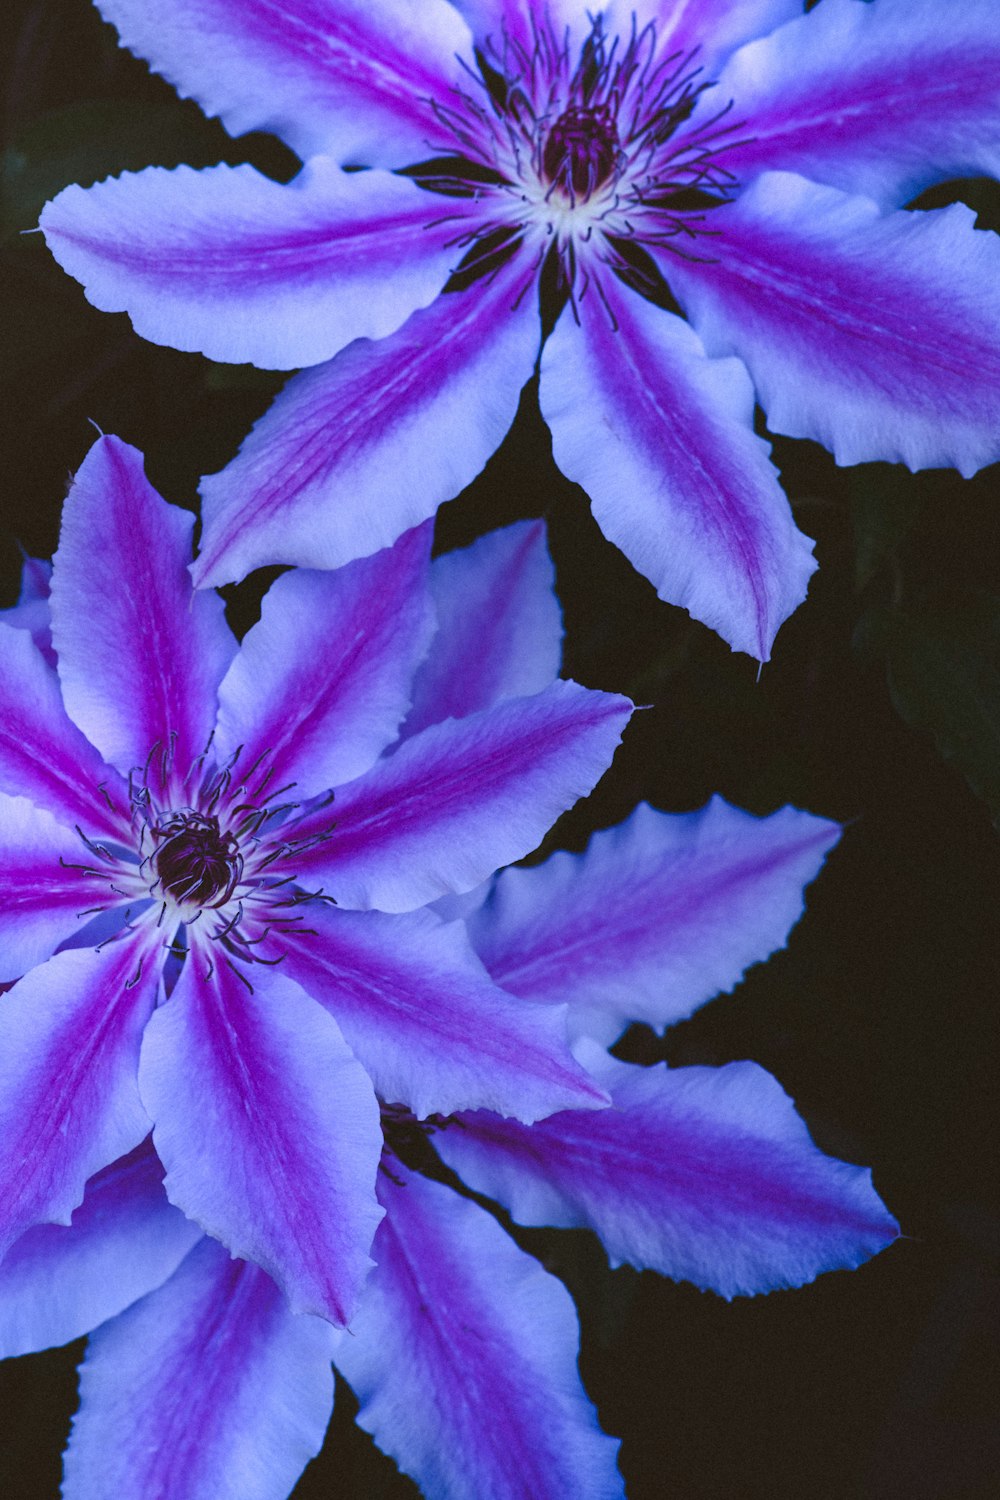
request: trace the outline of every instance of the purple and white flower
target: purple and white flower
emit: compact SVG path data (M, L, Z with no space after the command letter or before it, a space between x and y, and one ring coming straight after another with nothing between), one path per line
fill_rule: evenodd
M155 169L60 194L41 216L50 248L100 309L128 312L144 337L220 359L307 370L292 379L226 470L205 480L200 583L223 583L269 561L330 568L389 544L470 482L505 434L538 356L537 280L565 304L541 351L540 399L560 468L588 491L600 526L664 597L713 627L734 647L766 660L777 628L803 598L814 563L752 421L756 397L775 432L822 441L842 464L882 459L972 472L1000 457L1000 247L963 206L916 214L903 206L934 182L1000 170L1000 40L994 0L966 0L943 20L938 0L824 0L806 16L800 0L618 0L591 13L580 0L181 0L97 0L125 43L236 133L257 128L279 133L307 163L287 187L244 167Z
M336 573L290 573L277 580L239 650L214 593L193 593L187 572L194 516L164 503L146 481L139 453L113 438L101 438L80 468L66 502L48 603L57 667L50 666L19 610L0 629L0 980L19 979L0 1001L0 1254L35 1225L68 1222L92 1176L134 1149L152 1129L170 1200L235 1254L268 1270L294 1307L343 1325L355 1305L381 1212L374 1189L383 1143L377 1096L421 1116L477 1106L530 1121L559 1109L601 1107L608 1098L569 1052L564 1015L523 1004L491 981L460 926L445 923L427 904L476 886L500 865L530 852L560 812L590 790L609 764L632 706L625 699L556 680L560 623L540 524L519 525L431 567L429 526ZM466 624L445 609L435 644L434 594L445 580L447 594L472 601ZM474 660L462 629L478 630Z
M757 820L716 800L700 813L675 817L641 807L622 827L597 835L584 856L558 854L539 867L507 871L486 890L471 920L473 936L492 972L533 1009L571 1008L580 1057L614 1101L606 1111L564 1110L530 1126L480 1110L420 1123L408 1110L383 1106L385 1147L377 1194L386 1214L374 1237L374 1269L346 1333L310 1316L293 1316L272 1280L260 1268L233 1260L165 1201L161 1167L148 1143L93 1178L69 1228L46 1225L27 1231L0 1264L0 1355L14 1355L66 1341L96 1327L81 1373L81 1400L66 1459L65 1500L96 1500L111 1490L129 1500L160 1492L190 1500L281 1500L322 1442L332 1399L331 1358L360 1398L359 1422L433 1500L620 1498L614 1441L601 1432L575 1369L579 1328L563 1286L510 1240L489 1212L441 1180L441 1162L524 1223L595 1229L611 1259L690 1281L727 1297L804 1284L824 1270L856 1266L893 1240L898 1228L873 1190L869 1172L822 1155L778 1084L752 1062L721 1067L640 1068L617 1061L586 1035L588 1027L613 1035L633 1016L661 1026L686 1014L783 943L802 909L802 893L839 833L835 825L791 809Z

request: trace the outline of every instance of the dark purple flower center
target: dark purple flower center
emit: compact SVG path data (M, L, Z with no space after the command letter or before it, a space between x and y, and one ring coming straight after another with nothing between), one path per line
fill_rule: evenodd
M152 830L156 845L154 860L155 871L164 893L178 903L202 908L222 906L231 898L241 877L243 865L234 837L221 832L217 817L186 811L173 815Z
M606 105L591 107L571 105L558 118L545 137L542 152L542 169L547 180L573 196L585 200L613 176L619 157L620 144L613 114Z

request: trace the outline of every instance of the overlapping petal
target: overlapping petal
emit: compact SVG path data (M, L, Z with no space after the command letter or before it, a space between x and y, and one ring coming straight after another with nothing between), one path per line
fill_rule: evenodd
M279 562L330 569L393 543L402 532L430 518L438 506L468 485L503 439L515 415L520 394L534 367L539 341L537 310L529 292L532 276L518 267L466 292L446 295L413 317L393 336L374 342L359 340L329 364L295 376L244 442L239 455L225 470L202 481L205 534L193 573L198 586L235 580L261 564Z
M25 796L38 806L52 811L60 822L70 827L79 822L88 835L121 836L128 822L127 788L118 772L102 760L98 752L67 715L57 679L27 631L0 624L0 700L4 704L0 720L0 791L13 796Z
M56 660L51 641L49 595L51 563L25 555L23 560L21 586L16 605L0 611L0 623L29 631L35 644L50 665L54 666Z
M157 936L143 924L101 952L82 948L61 953L26 974L0 1001L0 1256L22 1232L39 1223L69 1223L89 1177L133 1148L147 1135L150 1123L140 1101L136 1080L142 1032L156 999L159 966L150 947Z
M753 1063L734 1063L721 1068L639 1068L606 1058L598 1074L612 1093L613 1107L594 1114L562 1113L530 1129L482 1115L460 1116L459 1126L435 1137L442 1157L475 1189L504 1204L518 1223L591 1228L599 1234L614 1264L626 1261L731 1297L802 1284L833 1268L854 1268L894 1240L899 1229L873 1189L870 1171L825 1156L812 1142L791 1101L774 1079Z
M434 726L406 741L394 755L337 792L335 836L299 856L299 871L317 876L340 905L396 911L411 910L447 893L469 890L496 869L531 852L560 813L591 791L610 762L633 707L626 698L585 689L570 681L558 681L541 693ZM323 812L298 824L295 836L306 837L314 825L325 828L330 814Z
M303 157L328 152L342 161L392 167L426 159L439 126L431 101L442 98L462 76L455 55L471 53L469 33L446 0L381 0L374 6L359 0L173 0L168 9L151 8L145 0L97 0L102 14L116 26L125 45L148 61L186 96L194 97L208 113L220 115L232 135L263 129L279 135Z
M464 1107L482 1107L529 1122L561 1108L586 1108L603 1103L605 1096L574 1060L567 1045L563 1010L526 1006L493 985L470 949L461 924L445 924L428 911L389 916L379 912L310 911L309 923L316 933L286 936L284 971L330 1011L383 1100L404 1104L420 1117Z
M544 7L535 0L453 0L454 7L468 20L474 40L479 47L491 42L495 54L503 58L505 41L511 41L530 58L535 50L540 19L547 19L556 38L560 41L568 34L577 48L590 29L589 9L594 13L607 8L604 4L588 7L585 0L545 0Z
M967 476L1000 457L1000 241L995 234L974 231L972 211L958 204L941 211L880 214L874 202L815 185L789 173L766 173L733 203L714 211L710 264L669 257L663 263L673 288L711 354L736 353L747 364L773 430L822 442L842 465L879 460L901 461L913 469L950 464Z
M778 626L801 603L814 566L810 542L796 528L765 443L753 433L753 390L745 369L737 360L709 360L695 333L681 321L607 278L601 292L580 298L578 323L565 312L542 353L540 406L552 433L554 458L564 473L587 489L598 525L667 601L682 606L737 648L766 661Z
M278 1280L294 1311L318 1313L341 1326L348 1320L370 1263L368 1252L380 1214L373 1191L381 1146L378 1108L369 1080L347 1048L333 1019L292 981L261 966L252 969L253 990L220 955L211 980L204 978L209 954L198 951L186 965L169 1001L156 1012L143 1043L140 1076L141 1097L155 1122L154 1143L167 1172L168 1197L236 1255L255 1261Z
M379 1189L388 1214L376 1238L377 1266L350 1332L338 1345L334 1359L360 1399L359 1423L434 1500L467 1500L472 1495L498 1500L617 1500L624 1491L615 1463L616 1442L600 1431L576 1371L578 1324L571 1300L563 1286L516 1246L486 1212L441 1185L416 1176L393 1161L393 1180L383 1175Z
M383 338L436 296L456 261L454 222L441 222L441 209L409 180L381 171L345 174L329 158L314 157L289 185L273 182L248 165L145 170L106 180L89 189L69 186L46 206L40 221L51 251L65 270L83 284L90 302L104 312L128 312L137 332L154 342L206 354L212 359L284 369L319 363L358 337ZM448 204L447 215L461 217L460 205Z
M81 869L67 868L60 860L87 862L90 857L76 834L63 828L51 815L22 798L13 798L0 794L0 980L14 980L51 955L58 944L80 926L84 909L108 897L107 881L94 879Z
M932 184L954 178L1000 174L1000 36L994 0L966 0L943 11L938 0L880 0L863 6L856 0L826 0L813 11L736 54L721 74L717 88L701 102L705 112L732 98L739 117L748 121L744 137L725 157L726 166L743 182L765 169L790 170L846 191L864 193L888 207L898 207Z
M167 1202L162 1185L163 1170L148 1142L100 1172L88 1182L82 1204L74 1212L70 1226L46 1224L29 1230L17 1240L0 1264L0 1359L67 1343L87 1333L163 1283L201 1236L201 1230Z
M594 835L584 854L556 853L539 867L505 869L498 878L488 901L468 919L473 945L499 984L526 999L570 1004L576 1030L619 1033L630 1021L641 1020L659 1030L691 1014L699 1005L736 985L748 967L783 946L803 909L803 889L817 874L840 832L836 824L789 807L759 819L715 798L698 812L673 816L642 805L622 824Z
M172 763L177 778L182 778L206 744L215 723L217 687L236 647L218 596L193 596L186 568L190 557L194 515L165 503L147 481L140 452L116 438L103 436L94 444L80 468L65 503L51 586L52 627L64 700L71 719L122 773L143 765L156 747L158 767Z
M697 82L711 82L728 55L751 39L763 36L802 12L802 0L611 0L612 30L627 33L631 14L635 12L640 23L653 22L657 28L660 57L678 53L677 62L690 56L690 66L700 68ZM727 101L720 99L716 109ZM710 98L721 94L720 88Z
M558 676L562 649L561 611L554 592L554 571L547 549L544 522L522 522L479 538L472 546L436 558L431 571L431 586L439 624L432 649L416 675L412 708L404 724L405 736L449 717L462 717L506 699L540 692Z
M186 1500L284 1500L305 1465L321 1446L333 1400L331 1355L337 1335L318 1318L291 1315L276 1285L255 1266L232 1260L211 1240L203 1239L166 1284L93 1335L81 1372L80 1401L65 1460L64 1500L101 1500L110 1493L124 1500L182 1497Z
M291 781L303 800L367 771L395 736L409 705L414 671L427 649L435 625L428 576L432 527L426 526L405 534L395 546L330 573L293 571L274 582L263 600L261 621L250 630L220 688L215 750L222 761L243 745L246 763L265 753L275 788Z

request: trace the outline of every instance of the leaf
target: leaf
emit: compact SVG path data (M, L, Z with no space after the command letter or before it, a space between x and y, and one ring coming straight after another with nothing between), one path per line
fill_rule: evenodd
M862 649L876 649L885 659L889 688L894 707L907 724L931 733L941 756L963 775L974 792L987 804L995 820L1000 821L1000 597L979 590L949 612L919 617L902 611L872 611L861 624L858 643Z
M855 588L861 593L885 561L896 554L919 516L924 498L922 489L916 485L908 471L884 464L858 466L851 476L852 515L855 537Z

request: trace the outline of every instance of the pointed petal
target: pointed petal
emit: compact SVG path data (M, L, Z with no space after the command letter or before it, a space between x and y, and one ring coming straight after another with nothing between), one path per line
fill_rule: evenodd
M334 1359L360 1400L358 1422L434 1500L465 1500L474 1495L497 1500L618 1500L625 1493L615 1464L616 1442L601 1432L577 1374L578 1323L566 1288L514 1244L490 1215L438 1183L425 1180L392 1162L398 1185L383 1175L379 1188L388 1213L374 1247L378 1263L349 1336L339 1342Z
M84 287L90 302L104 312L128 312L137 332L148 340L218 360L286 370L326 360L357 337L380 338L396 330L414 310L434 300L459 255L453 244L463 207L449 199L444 223L439 202L407 179L381 171L344 173L329 159L316 157L287 185L270 180L248 165L166 169L153 168L108 179L87 190L71 185L46 206L39 221L55 259Z
M939 0L882 0L864 7L853 0L824 0L819 8L733 56L720 78L718 88L704 98L704 109L718 109L718 100L733 99L737 115L748 122L744 140L725 155L725 166L744 182L768 168L788 170L849 192L864 193L888 207L898 207L934 183L965 177L1000 175L1000 32L994 0L964 0L943 16Z
M117 27L123 43L176 86L182 97L194 97L209 114L218 114L234 137L256 129L278 134L302 157L329 152L346 162L397 167L429 157L428 140L440 134L433 103L447 101L451 88L463 78L455 54L471 55L470 35L451 6L440 0L380 0L376 7L359 0L281 0L172 0L168 10L151 9L146 0L98 0L101 13Z
M134 1147L148 1134L149 1120L139 1100L136 1079L141 1035L156 999L159 966L149 949L157 939L143 925L99 953L87 948L60 953L29 973L0 999L0 1256L23 1231L38 1223L67 1223L82 1199L87 1178Z
M972 211L958 204L940 211L880 214L871 200L849 196L787 173L766 173L733 203L713 212L712 264L668 258L663 269L711 354L737 353L749 368L772 430L823 442L841 465L880 460L903 462L913 469L951 465L967 476L1000 457L1000 242L995 234L974 231Z
M701 70L698 81L711 82L726 59L734 50L801 14L803 0L612 0L611 15L619 30L627 33L633 10L637 13L640 25L652 20L657 26L657 56L662 59L676 53L694 53L690 62ZM708 95L717 110L721 88Z
M614 1265L623 1261L713 1290L728 1298L807 1283L826 1270L856 1267L894 1240L899 1228L873 1189L870 1171L827 1157L813 1144L791 1101L773 1078L752 1062L739 1062L719 1068L641 1068L608 1059L599 1076L613 1092L613 1107L595 1114L563 1113L528 1129L484 1115L461 1116L461 1126L434 1137L441 1155L472 1187L506 1206L517 1223L591 1228L600 1236Z
M29 632L36 646L50 666L55 666L56 660L51 641L49 598L49 586L51 574L51 563L24 555L21 586L17 604L0 611L0 620L3 624Z
M166 1187L169 1199L236 1255L254 1260L279 1281L294 1311L315 1312L340 1325L348 1319L370 1263L367 1252L381 1215L372 1192L382 1144L378 1110L370 1082L349 1052L333 1020L292 981L264 968L252 970L253 993L221 957L211 980L203 978L208 956L199 952L186 966L169 1001L158 1010L146 1031L140 1069L141 1095L155 1123L154 1144L167 1170Z
M337 1335L318 1318L291 1316L275 1284L257 1267L231 1259L211 1240L203 1239L166 1284L93 1335L81 1370L80 1401L65 1459L64 1500L94 1500L110 1494L125 1500L177 1497L186 1500L285 1500L303 1468L321 1447L333 1400L331 1354Z
M553 436L553 454L561 470L587 490L598 525L666 599L717 631L734 648L766 661L779 624L802 602L813 569L812 544L796 528L766 444L753 433L753 391L747 372L737 360L709 360L693 330L609 277L603 288L607 306L594 294L580 301L581 324L564 313L543 352L539 403Z
M497 868L532 851L559 814L592 789L609 765L633 707L627 699L582 688L570 681L558 681L541 693L434 726L406 741L393 756L337 792L335 836L298 857L299 872L317 875L340 905L396 911L412 910L444 894L469 890ZM326 827L330 814L322 812L297 824L295 838L308 836L313 825Z
M181 777L205 746L215 722L217 688L235 648L218 596L193 594L186 569L190 556L194 515L164 502L145 478L141 453L110 436L96 441L78 472L63 509L59 549L55 555L51 597L53 630L65 703L71 718L122 773L143 765L157 744Z
M308 917L314 933L285 936L285 971L331 1013L383 1100L404 1104L420 1117L480 1106L530 1121L561 1108L592 1108L606 1099L570 1055L562 1008L532 1007L510 997L491 982L470 948L461 924L444 924L426 910L391 917L382 913L317 910Z
M297 796L307 799L368 770L396 736L409 704L414 673L430 642L435 622L428 578L432 527L426 526L405 534L395 546L330 573L296 570L277 579L263 600L261 621L249 631L221 687L218 729L214 743L223 761L242 744L249 763L266 750L274 787L293 781Z
M82 862L83 847L76 833L66 830L48 813L23 798L13 798L0 794L0 949L0 980L15 980L50 956L59 943L82 925L84 908L118 899L109 892L106 880L89 877L84 870L64 867L60 859Z
M512 697L526 696L542 691L558 677L562 650L562 616L554 590L554 569L548 553L544 521L522 522L480 538L471 546L436 558L431 571L431 585L439 623L432 649L416 675L413 706L403 729L406 737L448 717L459 718Z
M164 1283L201 1235L201 1230L167 1202L162 1185L162 1167L148 1143L93 1176L69 1226L39 1225L20 1236L0 1264L0 1359L64 1344L82 1336Z
M840 831L837 825L789 807L762 819L738 810L716 797L698 812L672 816L642 804L622 825L595 834L584 854L557 853L540 866L506 870L498 877L489 901L468 919L472 944L499 985L536 1002L569 1003L576 1030L603 1030L608 1020L621 1032L630 1021L641 1020L659 1030L684 1018L720 992L733 989L748 967L783 946L802 913L804 887L815 878Z
M235 580L263 563L284 562L329 569L389 545L469 484L502 441L516 414L521 388L533 372L539 341L538 316L525 276L511 272L487 286L479 282L463 293L447 294L413 317L393 336L374 342L360 339L330 363L294 377L254 428L235 460L222 472L202 480L205 529L193 575L198 586Z
M63 824L71 827L78 822L89 836L108 835L121 838L128 829L128 793L120 774L105 762L66 713L57 675L51 670L27 632L0 624L0 790L12 796L24 795L39 807L50 809ZM103 785L113 808L100 792Z

